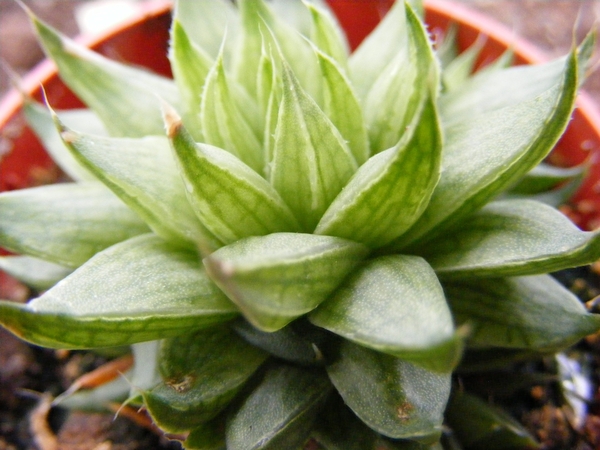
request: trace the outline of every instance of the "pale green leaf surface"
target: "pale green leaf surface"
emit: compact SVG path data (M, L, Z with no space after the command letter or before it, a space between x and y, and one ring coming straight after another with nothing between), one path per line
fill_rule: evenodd
M64 144L57 129L51 114L46 107L34 102L26 102L22 108L29 125L40 139L48 153L61 169L75 181L95 181L96 177L88 170L75 160ZM57 111L57 113L61 120L70 127L88 133L98 135L105 135L106 131L97 115L90 110L80 109L76 110Z
M76 268L98 252L114 244L139 234L146 233L148 229L144 222L101 183L86 182L88 183L66 183L7 192L0 194L0 245L14 252L36 257L69 267Z
M257 102L261 115L265 116L265 128L269 120L267 113L269 109L270 98L273 96L273 92L280 87L277 78L277 72L280 71L281 61L273 57L279 53L274 51L273 44L267 37L263 36L260 58L258 65L256 90ZM272 132L269 127L265 132L264 140L266 146L267 137L267 133ZM280 104L278 100L277 106Z
M152 340L154 341L141 342L131 345L131 349L134 359L134 363L130 383L130 396L138 395L140 391L152 388L160 382L160 376L158 368L158 357L161 341L159 340Z
M368 158L370 150L367 131L362 113L361 107L354 93L353 89L340 64L324 53L317 49L317 55L319 59L321 71L323 75L324 93L324 111L346 141L358 165L362 165Z
M595 70L595 65L592 64L592 58L595 54L598 38L598 32L594 26L591 29L577 48L577 53L580 61L579 70L579 86L581 86L589 74Z
M169 136L184 179L189 200L195 212L207 229L226 245L245 237L283 231L297 231L299 226L291 211L275 190L267 181L238 159L226 151L209 145L195 143L173 111L167 111L165 116Z
M363 101L363 111L368 131L372 155L396 145L406 131L407 127L412 125L420 113L421 109L429 94L436 96L438 87L437 63L425 28L411 8L406 8L405 42L374 81ZM377 57L382 57L379 50Z
M538 97L559 83L564 76L567 59L562 58L540 65L524 65L511 67L504 70L478 73L458 90L442 95L440 99L440 112L447 127L451 127L455 122L462 122L486 113L522 103L524 101Z
M312 2L304 3L310 12L313 26L311 40L324 54L331 58L337 63L344 73L347 71L348 58L350 53L349 46L346 40L345 35L335 17L331 12Z
M327 5L326 0L311 0L310 5L303 1L279 1L269 1L268 3L275 16L276 16L303 36L311 36L313 29L313 22L308 8L313 4L323 9L327 9Z
M249 94L257 92L257 78L259 71L259 66L263 49L263 40L267 33L261 29L267 26L275 20L273 13L262 0L244 0L239 3L239 10L241 23L239 40L234 54L233 63L233 73L236 81L244 87Z
M171 29L171 43L169 49L169 57L174 79L180 91L185 102L184 122L197 142L202 140L202 133L200 116L201 112L201 99L206 78L214 62L204 51L192 42L179 20L174 20ZM214 3L211 1L199 3Z
M366 256L368 252L367 248L360 244L334 237L295 233L276 233L265 236L248 238L223 247L204 259L204 263L211 277L229 297L242 311L247 319L257 327L265 331L275 331L282 328L295 318L313 309L326 298L341 282Z
M164 126L162 121L159 97L174 105L179 105L179 94L173 81L140 69L128 66L108 59L63 36L36 18L31 17L41 42L47 52L57 65L62 80L100 117L109 133L116 136L141 137L148 135L160 135L164 133Z
M0 302L0 314L2 325L25 340L41 345L57 348L86 348L116 346L168 337L229 320L237 315L237 309L218 289L210 280L202 269L195 253L172 249L161 238L148 234L118 244L100 253L40 297L25 305L9 302Z
M395 147L371 157L358 171L332 203L321 219L314 233L341 237L363 243L373 248L382 247L397 238L415 222L426 207L439 178L442 153L442 138L435 107L430 99L426 105L412 137L407 134Z
M1 270L16 278L25 284L39 291L44 290L49 288L71 273L72 269L50 262L40 259L27 256L0 256L0 270Z
M212 59L216 59L223 46L225 60L230 63L239 34L241 25L238 12L233 2L226 0L176 0L174 19L181 24L191 41Z
M419 253L424 256L441 278L493 277L537 274L550 272L591 263L600 258L600 232L582 232L565 216L554 208L530 199L497 201L489 204L469 218L456 229L451 231L451 238L446 237L428 242Z
M237 394L247 380L267 358L267 354L245 342L227 327L214 328L203 330L164 341L162 345L159 357L162 382L153 388L143 393L144 400L149 412L155 421L162 429L173 432L180 432L190 430L215 417Z
M289 64L302 86L311 97L320 105L322 104L322 79L318 61L310 43L306 37L312 34L311 30L306 30L305 36L291 26L279 16L277 16L278 20L271 21L267 18L261 17L265 22L270 32L272 32L285 61ZM293 8L285 7L288 11L288 16L292 16L292 8L298 11L293 14L297 17L305 17L307 21L306 26L312 28L312 23L308 9L301 1L295 2L285 2L274 2L281 4L296 4ZM325 5L322 1L321 6Z
M226 432L227 450L298 450L306 440L317 417L318 409L331 391L332 387L326 375L320 370L312 370L281 364L268 369L260 383L241 404L239 408L231 416L227 423Z
M196 216L187 198L185 186L178 169L167 138L160 136L150 136L142 138L117 138L93 136L62 129L64 141L81 164L85 166L143 219L154 232L165 239L184 246L197 246L207 251L220 247L220 243L202 224Z
M275 144L275 134L278 120L279 108L283 93L283 89L281 77L281 60L277 58L280 55L272 49L267 41L264 41L259 66L259 70L257 82L257 91L259 106L264 117L263 152L263 156L265 164L264 173L266 179L270 179L271 167Z
M342 136L325 114L302 88L289 68L284 65L283 76L283 98L280 107L276 131L274 151L269 180L289 206L302 226L303 231L311 232L329 205L342 189L356 170L357 164Z
M555 350L569 346L586 336L600 330L600 315L589 314L577 297L548 275L485 280L450 281L443 285L453 313L460 324L467 324L471 331L468 343L474 347L497 347L518 349Z
M421 20L424 18L425 10L424 5L424 1L422 0L406 0L409 5L413 8L415 12Z
M234 76L246 89L250 93L256 92L256 83L260 58L262 50L264 36L271 35L287 62L293 69L301 84L318 103L322 95L321 76L317 59L310 45L303 36L279 16L274 13L270 5L263 0L242 0L239 4L242 26L242 35L234 63ZM303 7L305 14L309 14L299 0L294 8Z
M360 345L410 361L432 370L449 372L457 365L462 349L462 341L455 331L452 317L442 289L433 271L422 258L405 255L396 255L373 259L356 271L337 290L335 294L309 315L309 321Z
M247 121L235 100L236 96L230 85L236 81L229 80L224 70L222 56L220 55L215 62L207 76L203 89L200 118L204 137L203 142L227 150L260 174L264 166L262 146L262 130L258 131ZM245 105L247 110L253 106L252 116L258 116L258 108L256 103L249 102Z
M388 437L396 438L436 440L441 435L443 414L450 391L451 380L450 375L431 372L403 360L368 349L344 340L341 344L338 358L327 367L328 375L345 402L363 422L376 431Z
M387 67L408 44L407 23L405 5L404 1L396 1L391 9L377 26L350 56L348 63L349 67L350 77L360 99L364 100L370 90Z
M452 119L456 118L452 124L445 123L445 146L442 161L442 175L429 204L421 217L406 234L400 237L392 247L395 251L410 245L417 249L419 242L430 239L442 231L459 222L483 206L495 196L513 184L542 160L551 150L569 122L576 95L577 59L573 54L567 61L563 71L551 70L553 76L540 72L521 73L522 79L513 78L513 71L502 71L497 73L508 72L512 85L499 84L504 90L493 84L484 84L475 96L486 106L483 110L469 109L467 115L458 112L452 113ZM537 78L537 85L533 87L531 78ZM506 103L508 98L514 103Z

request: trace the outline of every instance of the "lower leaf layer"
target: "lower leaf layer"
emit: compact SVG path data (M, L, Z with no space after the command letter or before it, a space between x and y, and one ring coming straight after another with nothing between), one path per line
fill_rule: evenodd
M208 278L194 252L171 248L167 242L149 233L116 245L100 253L40 297L25 305L2 301L0 305L0 323L15 334L35 344L57 348L87 348L123 345L173 336L234 318L238 313L235 307Z
M317 411L333 388L321 369L311 370L285 365L278 365L268 370L259 386L245 399L241 406L232 416L227 425L227 449L232 450L295 450L301 447L309 434L313 423L317 417Z
M248 344L227 327L220 327L200 331L164 341L159 356L159 360L162 382L153 388L143 393L144 402L153 418L162 429L173 432L188 431L214 418L236 395L248 379L268 357L266 353Z
M369 427L386 436L393 438L428 440L435 441L441 434L443 414L450 391L450 374L439 374L419 367L395 357L387 355L359 346L348 341L343 341L340 348L339 356L327 369L328 375L345 402Z

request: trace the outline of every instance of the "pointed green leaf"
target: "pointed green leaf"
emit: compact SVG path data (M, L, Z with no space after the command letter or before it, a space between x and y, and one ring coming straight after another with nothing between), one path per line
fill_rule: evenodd
M311 46L301 34L273 12L272 8L263 0L243 0L238 2L242 23L242 36L234 64L234 72L236 80L246 88L247 92L253 95L257 91L256 87L258 68L264 36L268 34L272 36L285 59L292 68L304 89L319 103L322 95L321 75L317 60ZM297 5L305 10L304 5Z
M257 172L260 173L264 167L261 134L257 134L251 125L246 120L235 100L236 96L230 87L233 80L228 80L223 65L222 55L219 55L207 77L203 89L200 120L201 120L204 142L224 149L236 156ZM254 111L251 115L258 116L257 105L250 103L246 106L254 106Z
M1 270L16 278L25 284L39 291L46 290L71 273L72 269L50 262L41 259L25 256L6 256L0 258L0 270Z
M513 184L536 165L549 153L569 122L576 94L577 80L577 60L574 54L568 58L566 66L560 60L558 65L536 67L524 72L520 68L517 76L512 69L495 73L494 77L507 74L496 83L488 82L471 90L461 89L464 94L446 106L442 116L446 119L445 128L446 141L442 163L442 175L425 212L409 231L399 239L395 248L399 249L411 244L414 249L420 246L419 242L430 239L445 229L461 221L487 203L492 198Z
M434 104L430 99L427 103L413 136L407 134L395 147L372 157L360 168L324 214L314 233L341 237L363 243L373 248L383 247L406 231L418 218L427 205L439 177L442 154L442 143L441 132Z
M361 107L355 95L350 82L344 74L340 65L330 57L316 49L323 77L324 85L324 111L346 141L358 165L362 164L369 158L369 145L367 131L362 113Z
M22 339L41 345L57 348L87 348L124 345L171 336L231 319L237 315L236 309L208 278L202 269L194 252L173 249L161 239L148 233L116 245L98 254L87 263L43 295L25 305L8 302L0 303L0 323Z
M177 0L175 4L174 21L179 22L193 43L212 59L216 58L223 46L225 51L225 58L228 63L231 58L233 49L239 34L240 22L239 16L234 3L227 0L211 0L207 1L189 0Z
M310 10L313 25L312 40L318 49L331 58L343 69L341 70L346 72L348 56L350 52L344 33L334 16L331 12L311 2L306 2L306 7Z
M102 120L110 134L117 136L138 137L163 134L164 130L161 114L159 97L177 106L179 102L179 94L173 81L140 69L127 66L111 60L91 51L60 34L33 16L32 20L42 44L49 55L57 65L62 79Z
M246 318L255 326L265 331L275 331L282 328L295 318L312 310L321 303L362 260L367 254L368 250L360 244L334 237L294 233L276 233L265 236L248 238L223 247L203 260L211 277L228 296L243 312Z
M364 100L370 90L389 65L407 46L408 40L405 2L401 0L395 2L392 8L374 30L365 39L355 51L350 55L349 62L350 77L360 99Z
M167 139L161 136L150 136L143 138L116 138L93 136L74 132L65 128L62 124L58 123L61 128L64 141L78 161L93 173L147 223L152 230L165 239L181 245L195 245L207 251L217 249L221 244L200 222L187 199L185 185L180 175Z
M420 109L429 92L437 90L437 65L426 30L412 9L402 1L397 1L376 29L359 47L351 56L349 61L350 75L362 104L370 139L371 153L376 153L387 149L395 145Z
M448 408L447 417L448 423L466 449L474 449L499 450L523 448L532 449L541 448L535 440L523 426L505 412L465 392L458 392L452 395Z
M266 359L267 354L246 343L227 327L214 327L209 329L200 331L164 341L159 357L162 383L143 393L145 405L156 423L163 429L172 432L181 432L193 429L213 418L233 399L248 379Z
M268 123L269 121L267 114L269 107L270 100L275 90L280 89L278 85L276 72L280 70L281 61L277 60L273 57L273 43L268 40L268 37L263 36L260 58L258 64L257 85L256 89L257 101L260 110L260 114L265 117L265 122ZM265 130L264 140L266 146L267 134L269 130ZM279 100L276 104L279 106ZM266 161L270 161L269 157Z
M48 108L34 102L25 102L23 110L28 123L42 142L45 148L52 158L66 174L76 181L95 181L96 177L79 163L74 158L65 146L57 129L51 114L48 110ZM106 135L104 127L96 114L89 110L82 109L78 110L70 110L57 112L61 120L70 127L95 135Z
M450 374L440 374L428 371L403 360L365 348L344 340L342 342L338 358L327 367L328 375L345 402L364 423L374 430L390 438L409 439L436 440L441 436L443 414L450 391Z
M282 231L295 231L299 229L298 223L288 207L275 190L267 181L238 159L226 151L209 145L195 143L173 110L166 112L165 117L169 136L183 176L189 200L197 215L209 231L226 244L254 235L262 235Z
M455 332L452 317L440 285L433 271L423 259L414 256L398 255L372 259L354 273L331 297L309 316L311 322L361 345L402 358L436 371L450 371L458 362L462 348L462 342Z
M275 139L275 146L270 175L271 182L290 207L307 232L312 231L329 205L342 189L357 168L356 163L341 135L324 113L302 88L289 68L284 65L283 76L283 99L280 107Z
M424 1L422 0L406 0L409 5L413 8L415 12L421 20L423 19L425 12Z
M480 37L468 48L451 61L444 69L442 73L442 84L446 92L450 92L460 88L462 84L468 80L474 69L477 59L481 53L483 46L485 42L484 38Z
M398 21L398 27L402 27L403 36L397 53L389 60L385 60L386 65L373 81L363 100L363 111L367 126L372 154L385 150L397 144L405 132L407 127L414 122L429 94L437 95L438 71L437 63L425 27L410 7L406 7L406 20ZM403 14L399 5L403 1L398 1L390 13L394 16ZM377 50L377 58L381 58L381 51Z
M232 450L298 450L306 440L310 432L312 425L317 418L316 412L333 388L322 370L311 370L280 364L269 369L261 382L242 403L228 421L226 431L227 449Z
M114 244L139 234L146 233L148 229L141 219L120 201L116 196L100 183L67 183L7 192L0 194L0 245L5 248L14 252L36 257L70 267L75 268L82 264L96 253Z
M259 71L257 84L258 88L258 99L261 109L261 113L264 114L265 120L263 142L263 152L265 164L264 172L266 180L271 178L271 165L274 153L276 128L278 123L278 118L280 106L283 95L283 84L281 76L282 70L282 58L281 53L277 47L275 42L272 42L268 39L264 39L259 66Z
M471 332L469 339L469 345L477 347L497 347L521 349L554 350L572 345L583 337L600 330L600 315L589 314L581 302L569 291L548 275L487 280L452 281L444 284L444 289L456 320L469 325Z
M539 202L524 199L498 201L489 204L452 231L452 238L441 238L428 243L419 254L423 255L442 278L494 277L537 274L550 272L591 263L600 258L600 232L582 232L563 214L551 207Z
M192 42L179 20L174 20L171 29L171 43L169 49L169 57L174 78L185 102L185 112L184 117L186 125L197 142L202 140L202 133L200 116L201 112L201 100L206 78L213 64L213 60L201 49ZM199 3L222 3L213 1Z

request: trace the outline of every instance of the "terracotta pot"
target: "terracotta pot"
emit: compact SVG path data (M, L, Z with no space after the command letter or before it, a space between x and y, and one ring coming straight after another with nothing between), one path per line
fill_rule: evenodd
M27 127L20 111L21 101L20 94L13 90L0 104L0 192L53 181L58 177L58 171L33 134ZM170 0L156 0L144 4L141 16L107 32L95 38L82 40L86 45L103 54L116 59L142 65L162 74L169 75L170 70L167 58L168 32L170 24ZM582 93L572 121L551 159L561 165L571 165L579 163L589 157L593 163L589 175L574 198L574 204L578 206L576 219L578 223L588 228L594 228L600 221L600 190L597 185L600 174L600 164L596 161L600 146L600 117L589 97ZM530 44L514 36L512 31L479 13L470 10L463 5L443 0L426 0L426 19L434 36L453 22L459 24L458 41L461 49L468 48L481 33L487 36L479 65L485 64L503 53L509 46L513 48L519 64L540 62L546 59L543 54ZM340 0L328 0L347 32L353 49L368 34L390 7L394 0L373 0L368 2ZM41 99L40 85L44 85L50 103L58 109L77 107L82 105L58 78L53 63L45 60L23 80L24 89L36 99Z

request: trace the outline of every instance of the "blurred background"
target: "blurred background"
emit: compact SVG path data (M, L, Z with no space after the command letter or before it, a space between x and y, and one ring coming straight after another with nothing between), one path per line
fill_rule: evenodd
M599 27L598 22L600 18L600 0L454 0L467 4L471 7L487 13L510 27L515 33L533 41L552 57L567 53L572 43L574 30L579 39L594 26ZM75 36L81 33L90 34L111 26L134 15L140 3L154 0L21 0L24 4L31 8L37 15L69 36ZM37 63L44 56L36 42L26 15L15 0L0 0L0 60L19 74L23 74ZM583 87L600 103L600 70L596 70ZM7 74L0 69L0 95L10 87ZM334 0L338 1L377 1L375 0ZM600 60L600 56L596 55L595 61Z

